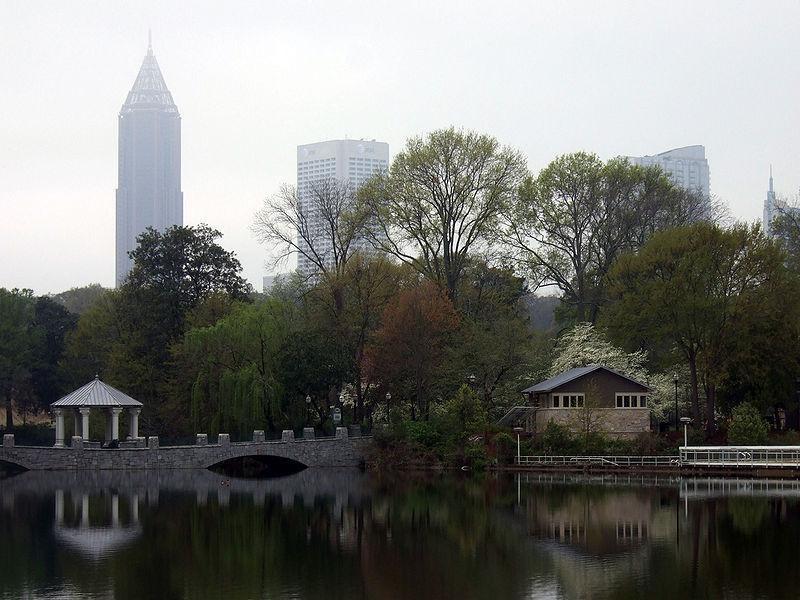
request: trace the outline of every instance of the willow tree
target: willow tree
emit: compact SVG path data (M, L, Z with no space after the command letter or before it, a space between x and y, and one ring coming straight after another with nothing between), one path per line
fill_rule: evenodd
M474 132L449 128L409 139L404 149L394 159L388 172L377 175L360 190L360 196L370 211L368 234L375 248L409 265L447 291L450 297L454 298L471 253L484 248L495 232L500 213L511 200L527 171L525 161L520 153L508 147L501 146L495 138Z

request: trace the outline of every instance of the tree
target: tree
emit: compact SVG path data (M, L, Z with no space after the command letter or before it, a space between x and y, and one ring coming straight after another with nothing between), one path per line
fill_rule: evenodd
M594 154L579 152L558 157L534 178L528 178L520 188L516 201L508 205L504 213L503 238L537 285L556 286L562 293L562 300L574 309L576 322L595 322L605 298L605 279L617 256L640 248L655 231L712 217L709 200L674 186L658 167L642 167L629 164L626 159L613 159L604 163Z
M431 400L435 393L438 374L444 360L444 350L448 338L457 328L459 321L458 315L447 295L431 282L424 282L415 287L404 291L394 297L385 310L381 325L370 348L369 357L370 378L394 396L393 402L408 401L412 418L428 419Z
M7 431L13 430L13 407L29 384L34 352L38 343L35 325L35 304L31 290L25 290L0 288L0 395L5 402L6 420L5 426Z
M506 411L508 406L518 403L519 392L546 367L548 341L544 336L533 331L527 313L525 299L528 293L523 279L515 275L510 268L491 267L484 261L473 258L465 271L458 293L460 322L459 330L447 351L446 369L450 384L454 390L469 377L490 416L499 417Z
M526 172L525 161L519 152L499 145L496 139L486 135L451 128L432 132L428 136L409 139L404 150L395 157L388 173L377 175L359 191L374 218L369 229L369 236L375 247L407 264L446 290L451 299L456 297L460 280L467 265L470 253L487 243L492 236L500 213L510 201Z
M100 297L109 290L96 283L81 287L75 287L60 293L52 295L52 299L62 305L71 313L76 315L80 315L87 311Z
M277 265L293 254L301 256L310 262L323 277L342 275L346 264L355 253L364 246L364 231L370 213L364 205L358 202L354 188L347 179L328 178L304 183L300 189L290 185L283 185L278 193L264 202L264 206L256 214L252 229L259 241L279 250L272 266Z
M78 316L70 312L60 303L46 296L36 298L34 310L34 325L38 331L39 344L34 353L32 368L32 383L37 402L37 408L43 408L57 400L67 392L65 377L59 365L65 350L65 342L67 335L77 326Z
M205 225L193 226L172 226L162 233L150 227L138 237L136 249L130 253L134 265L124 285L125 289L131 291L145 290L154 291L169 304L177 318L177 323L182 324L182 316L212 294L222 291L235 300L248 301L252 288L241 276L241 265L234 255L215 242L223 234Z
M777 245L765 237L757 226L737 225L729 229L707 224L696 225L657 233L638 254L625 255L618 260L611 275L611 299L606 322L614 337L638 348L666 342L672 345L688 367L690 375L692 408L696 422L700 422L700 388L705 390L705 420L708 434L714 431L717 390L726 379L728 367L732 360L747 354L750 361L782 360L779 355L787 349L764 344L757 352L743 348L751 339L768 338L767 332L782 328L791 333L791 338L797 339L797 318L786 308L797 303L797 281L789 276L784 264L784 256Z
M746 401L733 408L731 420L728 430L728 443L736 445L762 445L766 443L768 435L768 430L766 422L756 408Z

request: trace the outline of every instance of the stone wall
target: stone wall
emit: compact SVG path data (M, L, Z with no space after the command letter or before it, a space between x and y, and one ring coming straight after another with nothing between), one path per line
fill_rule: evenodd
M29 470L90 470L113 469L165 469L206 468L225 460L245 456L273 456L291 459L310 467L356 467L363 464L365 452L372 439L367 437L348 437L346 429L335 438L291 439L279 441L230 443L228 438L220 436L220 443L190 446L159 447L157 438L149 438L147 447L110 449L83 448L79 442L67 448L14 446L11 436L5 439L0 452L0 460L20 466Z
M604 432L612 437L625 438L633 438L642 433L650 431L650 412L648 408L628 408L624 409L610 408L596 408L591 410L595 412L600 425ZM580 409L565 409L541 408L536 411L535 422L535 433L541 433L550 420L574 428L578 427L578 422Z

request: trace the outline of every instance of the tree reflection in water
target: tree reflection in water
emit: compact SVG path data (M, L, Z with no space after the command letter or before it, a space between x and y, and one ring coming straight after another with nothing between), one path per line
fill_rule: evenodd
M429 474L374 477L352 470L308 470L289 477L269 480L231 479L209 471L141 472L30 472L0 481L0 597L233 598L526 598L539 596L577 598L704 598L745 597L795 598L798 587L796 563L800 510L795 492L777 486L755 494L753 486L721 487L668 479L542 475L463 477Z

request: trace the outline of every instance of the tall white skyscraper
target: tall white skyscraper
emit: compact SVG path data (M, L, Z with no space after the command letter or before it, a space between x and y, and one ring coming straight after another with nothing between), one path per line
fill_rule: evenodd
M690 191L701 191L705 198L710 198L710 172L708 162L705 156L705 148L701 145L693 145L670 150L652 156L628 157L631 163L643 166L658 165L670 177L675 184Z
M147 52L136 79L118 116L119 130L118 185L116 194L116 286L122 285L133 265L128 253L136 248L137 237L149 227L162 231L174 225L183 225L183 194L181 190L181 118L155 58L151 45L148 45Z
M389 165L389 147L387 143L373 140L333 140L297 146L297 186L301 208L308 195L310 186L318 182L333 179L348 182L355 190L377 172L387 170ZM298 271L304 275L313 275L318 268L303 255L298 254ZM310 231L322 230L323 223L320 216L309 210L307 217ZM322 235L315 244L315 249L323 254L331 251L330 244ZM369 243L365 240L360 240L356 246L367 248Z

